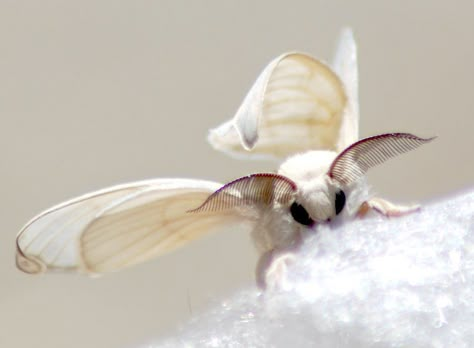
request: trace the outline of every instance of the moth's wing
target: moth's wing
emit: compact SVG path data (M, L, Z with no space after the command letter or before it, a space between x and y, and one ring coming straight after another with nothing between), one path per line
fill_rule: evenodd
M35 218L22 229L17 238L17 267L28 273L40 273L48 270L75 271L90 273L99 273L113 271L148 260L158 255L165 253L215 230L225 228L238 218L231 212L209 212L201 214L187 213L198 206L211 194L222 185L205 181L178 179L159 179L119 186L83 196L54 207ZM246 220L239 217L241 222Z
M303 53L286 53L273 60L262 72L248 93L233 119L210 131L208 139L214 148L236 156L281 159L298 152L310 150L336 150L342 120L347 102L346 94L342 81L327 65Z
M341 123L337 146L337 152L341 151L353 143L359 140L359 111L358 88L358 73L357 48L351 28L344 28L341 33L332 66L335 72L340 78L345 87L347 98L347 102Z
M88 224L111 204L116 201L120 201L140 192L150 186L153 182L139 182L134 184L118 186L84 195L57 205L41 213L25 225L19 233L16 240L17 246L16 262L18 268L27 273L39 273L49 270L78 270L80 266L79 241Z

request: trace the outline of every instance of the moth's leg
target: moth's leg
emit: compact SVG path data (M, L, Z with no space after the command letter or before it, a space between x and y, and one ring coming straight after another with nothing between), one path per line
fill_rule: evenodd
M274 250L269 250L262 254L259 259L257 263L256 270L256 281L257 285L260 289L265 290L266 288L266 273L272 261L273 257Z
M371 210L375 211L387 217L397 217L412 213L420 209L420 205L413 205L407 206L394 204L386 200L379 198L372 198L362 203L358 210L357 215L359 217L363 217Z
M288 268L289 264L293 262L295 258L294 252L283 252L273 249L262 254L257 264L256 273L256 279L258 287L262 290L280 288L284 288L286 287Z

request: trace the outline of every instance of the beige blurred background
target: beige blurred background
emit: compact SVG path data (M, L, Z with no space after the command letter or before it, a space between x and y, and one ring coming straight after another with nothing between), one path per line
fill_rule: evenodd
M247 236L231 232L213 236L156 261L98 279L74 275L27 276L14 268L14 238L23 224L41 210L76 195L118 183L156 177L184 177L209 179L223 182L253 172L274 169L271 163L236 161L212 150L205 140L207 130L231 117L254 79L266 63L281 52L298 49L329 61L341 26L353 26L359 46L361 121L362 137L389 131L407 131L423 136L439 135L437 141L372 171L369 181L382 196L401 202L427 201L461 192L473 185L474 47L473 1L245 1L12 1L0 1L0 156L1 160L0 309L0 347L133 347L156 340L220 298L252 282L256 257Z

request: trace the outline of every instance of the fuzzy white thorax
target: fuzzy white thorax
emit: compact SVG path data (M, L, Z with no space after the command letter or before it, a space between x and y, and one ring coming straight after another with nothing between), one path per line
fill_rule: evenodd
M275 205L272 210L264 210L258 220L251 234L253 240L256 248L260 254L262 254L271 250L278 250L282 251L291 249L300 245L302 231L307 227L295 222L290 213L288 207Z

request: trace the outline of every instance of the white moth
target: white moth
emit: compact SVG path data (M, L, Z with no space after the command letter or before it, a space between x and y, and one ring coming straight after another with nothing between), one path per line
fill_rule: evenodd
M396 206L382 199L367 196L364 175L368 169L397 155L413 149L431 140L404 133L384 134L358 140L358 80L356 47L351 31L347 29L343 31L332 68L304 53L286 53L271 61L257 79L233 119L210 132L209 141L216 149L242 157L264 157L284 160L276 173L259 173L240 178L225 185L207 181L179 179L158 179L117 186L85 195L58 205L40 214L29 222L18 234L16 262L19 269L28 273L39 273L47 271L76 271L92 274L111 272L143 262L170 251L206 234L238 224L251 233L260 254L256 272L258 286L265 287L273 273L302 242L304 233L317 231L319 225L332 221L352 219L372 209L387 216L395 216L413 211L416 207Z

